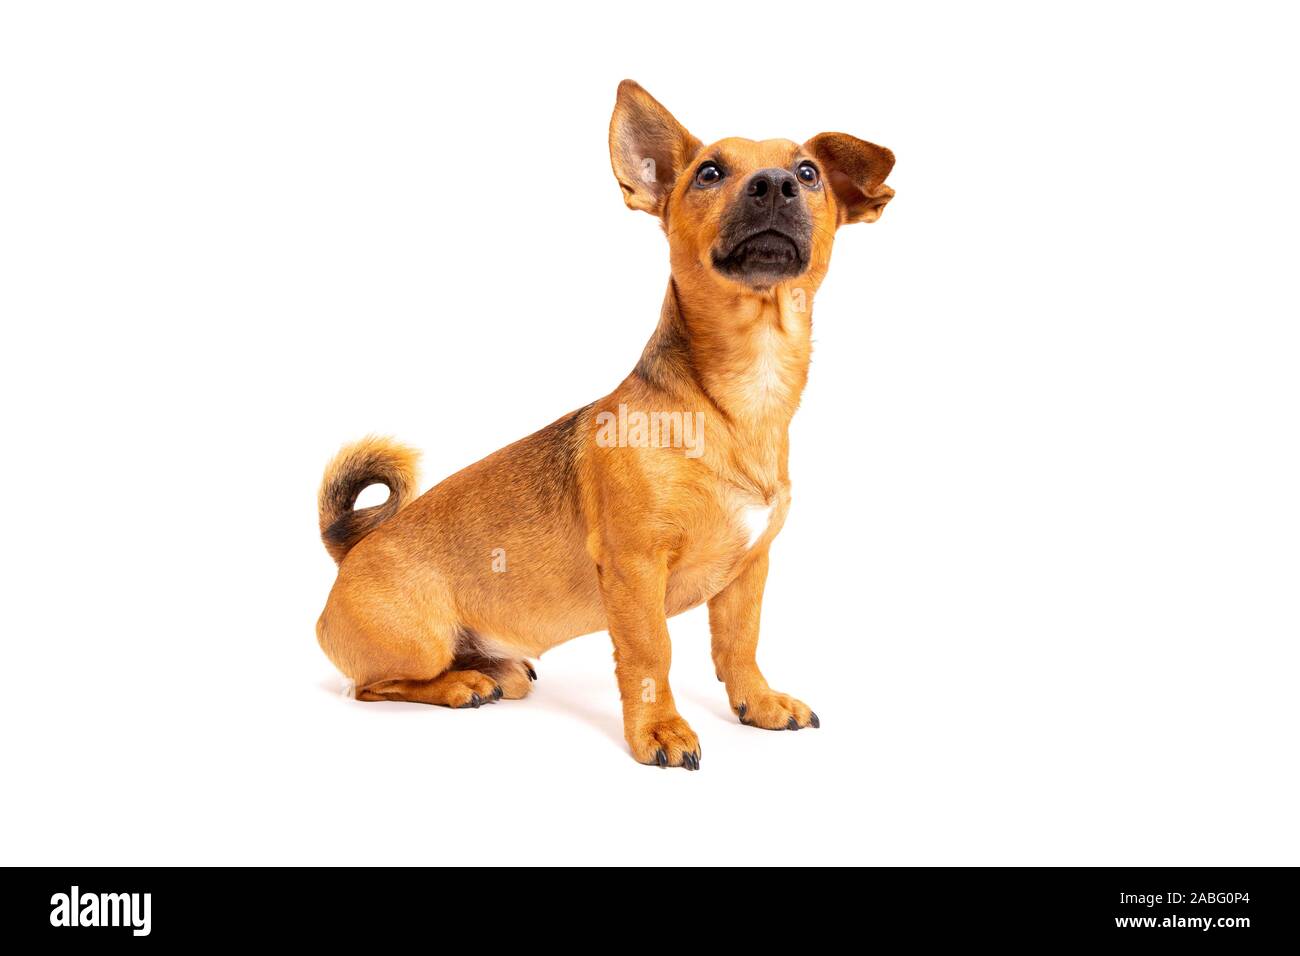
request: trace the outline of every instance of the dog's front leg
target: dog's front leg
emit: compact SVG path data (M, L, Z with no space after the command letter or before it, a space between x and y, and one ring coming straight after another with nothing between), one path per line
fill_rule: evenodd
M768 553L766 547L751 556L744 569L731 583L708 602L713 658L719 679L725 683L731 706L744 724L774 730L797 730L806 726L820 727L819 717L802 701L771 689L756 663L761 605L768 569Z
M671 659L671 646L665 615L666 559L624 555L600 564L599 579L610 633L615 649L616 673L622 699L625 735L634 757L641 763L699 769L701 751L697 736L676 710L668 678Z

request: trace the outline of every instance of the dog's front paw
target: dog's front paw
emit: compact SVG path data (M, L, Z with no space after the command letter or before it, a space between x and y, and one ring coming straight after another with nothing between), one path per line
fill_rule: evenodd
M785 694L769 690L749 694L733 706L742 724L773 730L797 730L807 727L820 728L820 719L804 702Z
M686 721L679 716L673 716L650 721L634 730L629 730L626 736L633 755L638 762L661 767L680 766L690 770L700 770L701 749L698 738Z

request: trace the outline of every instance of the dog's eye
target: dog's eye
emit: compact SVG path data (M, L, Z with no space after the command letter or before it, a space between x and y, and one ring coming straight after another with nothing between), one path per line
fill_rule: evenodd
M706 162L697 170L695 181L697 186L705 187L714 185L722 180L723 174L721 169L716 163L710 162Z
M808 161L804 161L798 165L796 172L800 182L809 187L815 187L819 181L819 173L815 165Z

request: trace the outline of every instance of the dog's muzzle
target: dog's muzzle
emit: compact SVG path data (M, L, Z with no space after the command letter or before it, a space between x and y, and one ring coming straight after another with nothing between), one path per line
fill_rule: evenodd
M722 274L755 287L765 287L799 275L807 269L810 257L812 226L800 185L794 175L786 169L764 169L752 175L744 190L725 215L718 241L712 253L713 266Z

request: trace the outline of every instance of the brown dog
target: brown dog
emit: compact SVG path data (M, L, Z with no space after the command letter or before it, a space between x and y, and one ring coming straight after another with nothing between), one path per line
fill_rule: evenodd
M527 695L535 674L526 659L579 635L607 629L613 640L627 742L639 762L698 769L701 749L696 735L676 709L668 681L671 650L666 618L708 601L715 669L741 722L774 731L820 725L805 703L770 688L755 660L769 545L783 525L789 505L788 428L808 375L812 299L826 273L837 226L877 220L894 191L883 183L895 160L891 151L842 133L823 133L808 141L725 139L706 147L636 83L621 83L609 132L612 165L628 206L660 217L670 244L672 272L659 323L634 370L612 394L456 473L415 500L415 453L375 438L344 448L327 469L319 498L321 533L340 570L317 627L320 645L364 700L404 700L460 707ZM377 482L391 489L382 505L354 511L359 492Z

